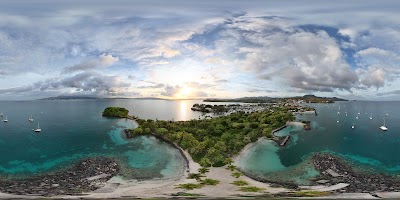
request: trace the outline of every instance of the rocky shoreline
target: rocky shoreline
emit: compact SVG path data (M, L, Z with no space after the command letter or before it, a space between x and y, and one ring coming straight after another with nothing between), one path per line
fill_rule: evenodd
M69 169L43 175L39 175L22 179L4 179L0 180L0 192L19 195L44 196L67 195L76 195L95 190L104 186L107 181L119 172L119 166L113 159L104 157L92 157L81 161Z
M350 185L335 192L346 193L359 193L382 192L400 192L400 178L395 176L390 176L386 174L359 172L354 171L352 167L346 161L339 157L331 154L325 153L316 153L311 158L314 165L317 170L320 171L320 175L315 181L316 183L323 184L328 186L333 185L340 183L346 183L350 184Z

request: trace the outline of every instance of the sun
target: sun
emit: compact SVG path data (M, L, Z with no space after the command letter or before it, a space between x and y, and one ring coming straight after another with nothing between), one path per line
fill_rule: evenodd
M189 86L184 85L180 90L177 96L179 98L186 98L190 96L192 92L192 88L188 87Z

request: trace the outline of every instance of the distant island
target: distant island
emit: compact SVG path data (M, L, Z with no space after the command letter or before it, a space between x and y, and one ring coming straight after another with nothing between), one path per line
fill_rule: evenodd
M247 103L272 103L291 100L300 101L307 103L333 103L336 101L348 101L348 100L340 98L334 97L320 97L313 95L303 95L305 96L293 97L280 98L264 97L247 97L228 99L217 99L219 98L211 99L205 99L204 102L228 102Z

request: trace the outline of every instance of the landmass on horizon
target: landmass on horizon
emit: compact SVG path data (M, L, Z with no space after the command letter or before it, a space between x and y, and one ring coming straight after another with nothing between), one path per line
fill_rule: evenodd
M205 102L221 102L256 103L268 103L275 102L283 100L291 100L302 101L310 103L332 103L336 101L347 101L349 100L335 97L320 97L313 95L308 95L292 97L283 97L279 98L273 97L267 97L263 96L259 97L245 97L229 99L223 98L205 98L200 99L196 98L190 99L174 99L158 98L152 97L130 98L120 98L118 97L114 98L106 97L108 98L103 97L87 96L77 96L73 95L69 96L60 96L37 99L40 100L67 100L90 99L131 99L154 100L202 100Z

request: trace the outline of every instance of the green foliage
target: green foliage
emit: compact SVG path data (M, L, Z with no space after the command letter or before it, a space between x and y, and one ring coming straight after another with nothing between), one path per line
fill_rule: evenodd
M104 110L102 115L108 117L113 117L126 118L128 115L129 111L127 109L118 107L108 107Z
M200 183L203 185L210 185L214 186L220 183L220 181L219 180L209 179L203 179L205 180L200 180Z
M239 190L243 192L259 192L265 190L264 188L261 188L253 186L248 186L244 187L240 187L240 188Z
M228 165L232 162L231 158L239 153L245 145L251 142L257 141L257 139L264 136L268 137L272 137L271 131L294 119L288 108L277 107L272 110L252 113L237 112L226 116L217 117L210 119L183 121L144 120L142 119L137 119L139 127L129 133L133 135L142 134L153 134L164 138L169 141L177 143L179 146L188 151L194 160L204 167L208 167L212 166L217 167ZM212 105L206 105L205 108L209 108Z
M203 176L204 178L204 175L199 173L189 173L187 178L189 179L193 179L200 180Z
M242 174L243 173L237 172L233 172L231 176L236 177L234 178L239 178Z
M225 168L227 169L231 171L232 171L236 170L236 166L232 165L229 165Z
M205 167L201 167L203 168L198 169L198 171L200 174L204 174L209 172L209 169Z
M247 186L248 184L248 182L243 180L235 180L237 181L233 181L231 184L238 186Z
M186 190L190 190L202 188L204 185L200 184L189 183L185 184L181 184L176 187L177 188L185 189Z

